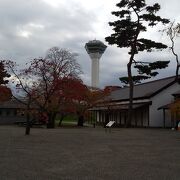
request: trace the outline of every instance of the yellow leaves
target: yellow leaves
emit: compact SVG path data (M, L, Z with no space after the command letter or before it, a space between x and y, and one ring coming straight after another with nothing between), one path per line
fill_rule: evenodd
M86 97L87 103L91 106L93 106L101 101L104 101L104 98L108 96L109 95L109 91L105 89L106 90L92 90L94 91L89 90L87 93L87 99Z
M180 119L180 99L178 99L174 101L175 102L171 104L170 107L171 113L176 115L178 119L179 117Z

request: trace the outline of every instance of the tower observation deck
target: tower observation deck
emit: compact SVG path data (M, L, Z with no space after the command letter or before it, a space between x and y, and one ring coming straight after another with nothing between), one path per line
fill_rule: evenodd
M99 88L99 61L102 55L105 51L107 47L104 43L98 40L92 40L85 44L85 48L91 59L91 86L97 88Z

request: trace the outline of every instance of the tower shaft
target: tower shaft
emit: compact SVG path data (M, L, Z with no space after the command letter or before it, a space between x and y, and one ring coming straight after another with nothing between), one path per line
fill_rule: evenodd
M99 60L101 59L97 58L93 58L95 59L90 59L92 60L91 69L91 86L97 88L98 88L99 84Z
M90 53L89 55L91 59L91 86L97 88L99 88L99 62L102 55L101 53L97 52L92 52L94 53Z

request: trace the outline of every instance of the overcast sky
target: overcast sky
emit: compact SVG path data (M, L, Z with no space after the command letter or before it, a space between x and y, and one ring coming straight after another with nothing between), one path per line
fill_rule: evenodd
M68 49L79 54L78 61L80 64L84 73L82 76L83 81L89 86L91 82L91 61L84 48L85 43L90 40L97 39L108 45L104 38L112 33L111 28L107 23L115 18L111 15L111 11L116 9L116 3L120 2L117 0L40 0L0 0L0 15L1 19L0 34L0 55L1 59L10 59L15 61L20 64L23 64L34 58L43 57L48 49L54 46ZM106 85L120 85L118 78L121 76L126 76L126 66L128 59L127 49L120 49L115 46L108 46L100 62L100 86L102 87ZM175 74L175 67L174 58L168 50L162 52L150 53L140 53L137 58L139 60L170 60L172 61L169 67L165 70L161 70L160 75L156 78L166 77ZM147 0L148 5L158 1L162 8L159 13L163 17L173 20L180 21L180 15L179 11L180 7L178 0L157 0ZM146 37L161 41L169 45L169 39L157 32L157 28L149 28ZM176 50L180 53L180 37L176 41Z

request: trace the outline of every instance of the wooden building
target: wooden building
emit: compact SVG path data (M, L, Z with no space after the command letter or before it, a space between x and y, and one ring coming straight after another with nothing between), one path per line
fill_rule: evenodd
M21 103L14 99L12 99L10 100L5 102L1 102L0 105L0 124L12 124L16 122L17 121L22 121L22 122L26 120L25 113L25 106Z
M174 101L174 94L180 90L180 85L179 81L175 81L175 76L149 82L140 84L134 86L133 112L133 116L131 124L136 127L172 127L173 125L171 118L171 114L170 111L163 112L159 110L159 108ZM108 98L108 102L99 104L91 109L91 111L96 120L96 122L101 124L105 123L106 119L115 121L117 126L124 126L128 115L129 93L129 87L125 87L111 92L110 96Z

